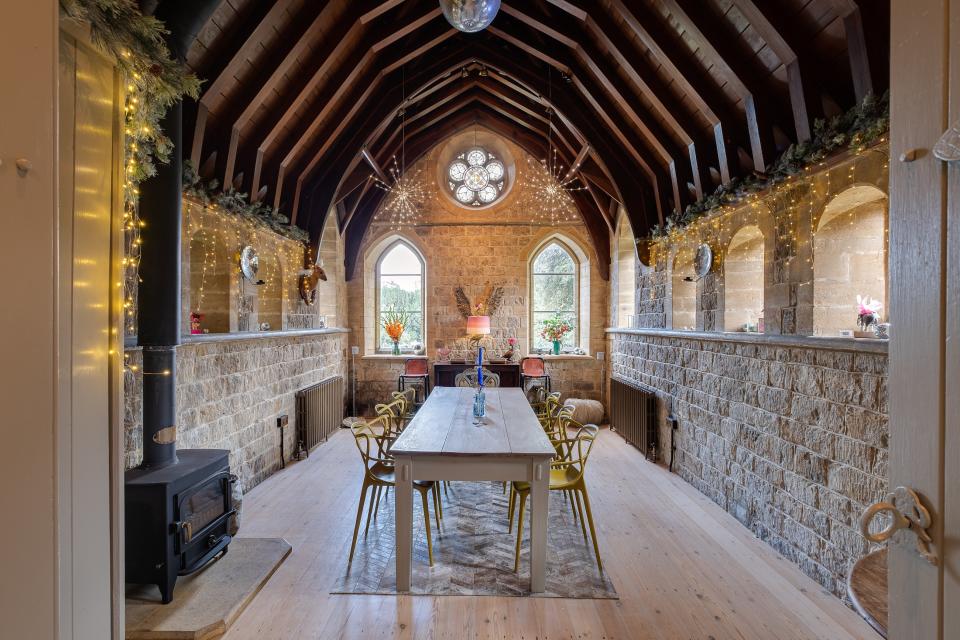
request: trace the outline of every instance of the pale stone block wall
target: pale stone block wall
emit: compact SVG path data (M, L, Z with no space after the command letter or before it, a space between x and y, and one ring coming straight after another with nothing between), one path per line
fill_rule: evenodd
M678 420L674 470L825 587L843 598L849 565L869 550L858 530L858 518L866 507L886 495L888 454L887 359L882 343L871 352L857 351L852 339L843 350L809 344L794 345L724 339L699 332L688 336L674 332L611 333L612 374L656 389L667 414L670 410ZM661 423L661 451L670 455L670 429L665 420Z
M491 334L482 344L494 358L507 351L507 338L516 336L521 355L529 353L531 341L529 262L540 246L556 234L582 254L580 263L589 262L589 268L581 270L581 317L589 316L589 323L581 333L580 346L590 355L578 358L546 359L554 388L567 396L601 399L603 362L598 362L593 354L606 349L605 329L610 321L610 284L601 274L592 240L576 212L557 220L546 220L526 194L522 178L528 154L508 140L498 140L516 161L513 189L501 201L487 209L465 209L439 191L445 188L445 180L433 185L430 176L443 176L450 158L444 154L457 144L440 145L407 171L420 176L433 191L415 224L396 230L387 221L374 219L365 235L354 275L346 284L352 343L362 352L357 358L357 401L359 413L384 400L395 390L404 359L372 355L376 328L374 290L375 266L380 250L397 237L409 242L424 258L426 288L425 351L432 364L438 347L451 347L454 358L473 353L465 332L465 321L457 310L454 294L455 286L462 285L473 303L479 303L487 286L503 286L505 295L501 309L491 318ZM474 134L471 130L464 139L471 145ZM490 138L480 129L480 142Z
M345 352L348 340L346 332L340 330L306 335L235 338L182 344L177 350L177 406L178 448L220 448L230 450L231 470L241 477L246 491L280 468L280 437L276 422L277 416L289 415L289 424L284 431L284 450L288 460L296 442L295 391L334 376L341 376L348 382ZM137 370L125 373L125 468L137 466L142 460L142 379L140 374L141 350L129 349L127 362Z

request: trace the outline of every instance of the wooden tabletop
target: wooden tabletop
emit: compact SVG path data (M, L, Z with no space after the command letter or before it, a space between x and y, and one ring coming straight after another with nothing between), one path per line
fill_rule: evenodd
M393 455L431 455L512 457L521 456L554 456L555 450L520 388L485 388L486 404L486 416L482 425L473 425L472 410L475 390L471 388L436 387L390 449Z

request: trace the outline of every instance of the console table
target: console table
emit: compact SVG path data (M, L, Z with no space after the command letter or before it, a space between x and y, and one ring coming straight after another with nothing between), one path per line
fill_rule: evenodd
M456 374L475 368L476 364L458 363L437 363L433 364L434 372L434 387L454 387ZM500 387L520 387L520 367L518 363L505 363L501 364L485 363L484 368L500 377Z

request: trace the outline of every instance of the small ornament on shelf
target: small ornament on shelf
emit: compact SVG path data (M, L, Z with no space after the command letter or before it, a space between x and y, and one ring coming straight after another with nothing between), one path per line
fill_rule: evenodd
M868 296L865 297L858 295L857 300L858 306L857 331L855 331L854 336L859 338L870 337L877 337L873 327L878 324L881 318L880 313L883 306L881 302L873 299Z
M515 337L511 337L507 339L508 345L508 349L502 356L503 360L510 362L514 361L517 355L516 350L517 339Z

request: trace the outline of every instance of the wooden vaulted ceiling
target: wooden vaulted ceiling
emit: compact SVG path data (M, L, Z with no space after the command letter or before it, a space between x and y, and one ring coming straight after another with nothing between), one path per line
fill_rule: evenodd
M317 241L329 212L334 211L346 240L348 274L352 272L364 233L385 193L371 184L371 166L386 167L404 142L407 166L451 135L478 124L511 139L537 157L545 157L548 126L563 166L575 167L587 189L573 193L604 269L617 208L622 203L638 238L666 217L736 176L764 170L789 143L809 139L813 119L846 110L869 93L887 88L889 3L864 0L504 0L493 25L477 35L457 32L445 21L436 0L223 0L189 52L188 64L205 82L200 100L188 110L183 143L200 172L276 206ZM405 136L401 136L401 113L405 114Z

